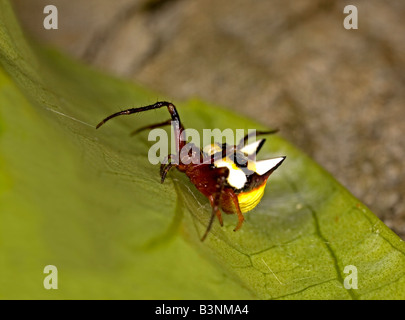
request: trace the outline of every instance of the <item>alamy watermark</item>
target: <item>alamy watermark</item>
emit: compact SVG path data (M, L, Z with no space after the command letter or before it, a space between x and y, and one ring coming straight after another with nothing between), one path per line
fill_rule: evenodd
M44 19L43 22L43 26L46 30L57 29L58 29L58 10L56 6L54 5L48 5L44 7L43 13L47 15Z
M348 30L351 29L358 29L358 11L356 6L352 5L348 5L344 7L343 13L348 14L344 19L343 24L344 28Z
M44 279L43 282L44 288L48 290L53 289L58 289L58 271L56 266L52 265L48 265L44 267L43 273L48 274Z
M344 278L344 285L345 289L349 290L350 289L358 289L358 276L357 267L353 265L346 265L343 271L345 274L349 274Z
M43 12L46 16L43 21L43 27L47 30L58 29L58 8L54 5L45 5ZM356 5L346 5L343 10L343 14L349 14L344 18L343 23L344 28L348 30L353 29L358 29L358 11Z
M172 122L170 139L166 130L159 128L154 129L149 132L148 141L156 142L150 148L148 154L148 159L151 164L166 163L170 160L171 164L188 164L192 163L194 164L211 163L224 157L224 155L232 159L236 150L235 145L239 151L245 146L250 144L256 141L256 129L249 129L247 132L243 129L235 129L237 130L227 129L221 130L217 128L213 129L203 129L202 138L197 130L190 128L180 132L176 130L177 126L176 122ZM205 156L201 156L201 150L204 150ZM250 159L255 160L255 153ZM239 161L245 161L241 157ZM248 136L248 139L243 139Z

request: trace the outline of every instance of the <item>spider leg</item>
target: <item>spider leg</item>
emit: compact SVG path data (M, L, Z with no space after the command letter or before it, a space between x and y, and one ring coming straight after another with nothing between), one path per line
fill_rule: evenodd
M232 231L236 231L241 228L242 225L244 221L244 217L240 209L238 198L237 196L232 189L229 189L228 194L232 200L234 204L237 216L238 216L238 223L234 230Z
M172 124L171 123L172 119L168 119L168 120L159 123L146 126L136 129L129 134L132 136L141 132L148 129L152 129L168 125Z
M169 164L165 165L163 169L161 171L161 183L163 184L167 174L172 167L177 165L170 163Z
M212 209L212 211L210 219L206 230L202 238L201 237L201 241L204 241L208 234L212 226L215 216L217 216L221 226L223 226L223 222L222 217L220 210L220 204L222 193L224 189L226 179L229 173L229 169L224 167L222 168L218 168L218 175L216 187L216 192L212 195L208 197L210 201Z
M216 195L210 197L210 202L212 202L212 211L210 219L206 230L202 238L201 237L201 241L204 241L208 234L212 226L215 216L218 216L219 207L220 200L221 194L222 193L218 192L214 194ZM223 221L222 223L222 218L221 214L219 213L220 217L221 215L220 221L222 227Z
M165 158L161 164L160 169L161 183L163 183L169 170L174 166L176 166L177 165L170 162L174 156L173 154L169 154L169 155L165 157Z
M249 139L250 137L254 136L272 134L276 133L280 130L278 129L273 129L275 130L263 131L254 131L249 133L243 138L240 141L236 148L238 150L242 149L243 147Z
M212 208L216 207L216 209L215 213L218 219L221 226L221 227L223 226L223 222L221 210L219 208L219 203L215 203L215 201L218 201L212 196L210 196L209 199L210 203Z
M161 101L154 104L142 107L136 108L132 108L115 113L107 117L100 122L96 127L97 130L101 126L106 122L115 117L122 115L128 115L132 114L160 108L166 106L171 116L173 128L176 136L176 150L178 154L186 143L184 135L184 128L180 120L180 118L176 108L172 103L165 101ZM158 124L163 126L163 123Z
M155 104L137 108L132 108L115 113L102 120L96 127L97 129L106 122L111 119L118 116L123 115L130 115L130 114L142 112L159 108L163 107L167 107L169 112L172 116L172 120L180 123L180 118L175 107L172 103L164 101L159 101L161 102L156 102Z

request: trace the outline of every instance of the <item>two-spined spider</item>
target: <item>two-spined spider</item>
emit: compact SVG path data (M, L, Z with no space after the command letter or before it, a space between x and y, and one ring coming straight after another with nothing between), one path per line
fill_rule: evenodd
M131 114L166 107L171 115L170 120L140 128L137 132L172 124L174 130L176 146L176 155L168 155L168 163L162 163L160 168L161 182L163 183L167 174L172 167L176 167L180 171L185 173L196 187L210 202L212 209L212 213L206 230L200 241L205 239L216 215L221 226L223 225L221 210L228 214L238 214L238 223L234 230L240 229L244 220L243 213L250 211L259 203L263 195L267 180L271 173L277 169L284 160L285 156L258 161L254 161L256 156L266 139L262 139L248 145L244 145L252 135L248 133L237 145L231 146L226 144L212 144L197 152L191 150L196 150L194 144L191 149L185 138L185 131L175 106L171 102L161 101L151 105L137 108L132 108L112 114L100 122L96 128L98 128L107 121L117 116ZM274 134L277 130L270 131L255 131L256 135ZM178 162L171 162L171 158L177 158ZM187 146L187 153L181 152Z

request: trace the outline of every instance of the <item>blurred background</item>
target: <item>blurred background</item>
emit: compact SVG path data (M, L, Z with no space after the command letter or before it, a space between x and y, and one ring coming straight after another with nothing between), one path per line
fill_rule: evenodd
M405 200L404 196L405 122L405 0L336 1L332 0L257 0L253 1L243 0L85 0L13 0L15 11L27 34L92 66L139 83L168 97L174 102L195 97L220 105L257 120L267 126L280 128L280 134L309 155L330 172L401 237L405 240ZM44 30L44 6L54 4L58 10L58 30ZM345 5L355 5L358 10L358 30L346 30L343 26Z

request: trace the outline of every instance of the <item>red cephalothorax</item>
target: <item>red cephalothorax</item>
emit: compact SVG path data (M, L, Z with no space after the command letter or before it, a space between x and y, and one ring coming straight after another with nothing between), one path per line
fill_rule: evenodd
M259 203L263 195L267 180L271 173L279 167L284 160L284 156L255 162L255 156L265 142L264 138L248 145L244 145L253 134L248 134L237 145L217 144L208 145L202 151L194 145L186 142L185 135L185 130L181 122L175 106L169 102L162 101L148 106L128 109L111 115L99 123L96 128L98 128L110 119L120 115L128 115L163 107L167 107L172 118L163 122L143 127L133 132L134 134L146 129L151 129L171 124L174 130L176 147L176 154L170 154L160 168L161 182L163 183L167 174L172 167L176 167L179 171L184 172L199 191L211 201L212 213L208 226L201 240L205 239L212 225L215 215L223 226L221 211L230 214L238 214L238 223L234 230L238 230L242 226L244 219L243 213L250 211ZM271 131L255 131L255 135L273 134L278 130Z

